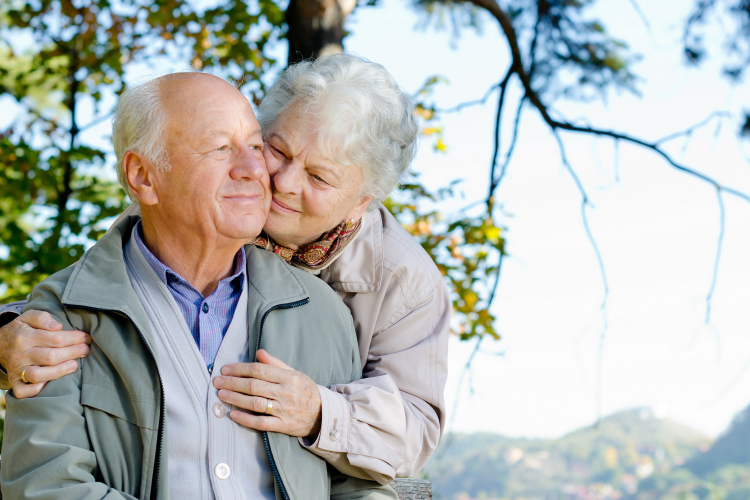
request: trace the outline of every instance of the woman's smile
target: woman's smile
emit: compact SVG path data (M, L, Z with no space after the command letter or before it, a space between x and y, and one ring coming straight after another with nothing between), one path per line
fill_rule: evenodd
M272 209L278 212L283 213L300 213L300 211L292 209L292 208L278 200L278 197L272 197Z

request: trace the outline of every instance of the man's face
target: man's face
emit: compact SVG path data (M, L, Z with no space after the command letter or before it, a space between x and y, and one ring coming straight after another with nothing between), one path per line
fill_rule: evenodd
M159 203L152 208L158 211L158 217L174 227L221 244L231 240L248 241L259 234L267 217L271 201L269 178L262 153L263 145L260 127L246 98L232 86L218 78L207 75L193 74L187 81L167 82L162 89L162 101L169 115L169 124L165 134L166 148L171 169L167 172L155 172L154 181Z

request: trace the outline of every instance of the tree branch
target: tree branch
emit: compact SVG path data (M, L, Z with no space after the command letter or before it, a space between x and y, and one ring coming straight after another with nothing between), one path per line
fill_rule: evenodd
M492 157L493 158L490 171L490 186L486 202L489 211L491 212L493 196L497 185L495 181L495 174L501 143L501 122L502 112L507 86L511 77L514 72L512 66L507 71L506 75L499 85L501 90L498 102L498 107L496 112L494 142L494 151Z
M587 206L591 205L580 180L568 160L562 140L558 132L554 130L554 134L559 147L563 164L573 178L582 196L581 203L581 216L585 232L590 243L595 253L603 285L603 297L600 307L603 322L600 337L597 359L597 385L596 390L597 422L601 421L602 415L602 389L603 351L608 325L607 305L610 291L605 267L602 255L598 245L591 230L586 210Z
M634 9L638 15L649 32L651 32L651 27L650 23L641 8L637 1L638 0L629 0Z
M536 107L543 119L553 130L558 129L594 135L605 136L639 145L652 150L661 156L676 169L704 181L725 192L741 198L750 203L750 196L737 190L720 185L717 181L706 175L698 172L688 167L679 164L670 157L665 151L660 148L658 143L651 143L624 133L590 127L583 127L556 120L551 117L546 106L531 85L529 76L525 71L516 34L510 19L494 0L466 0L471 3L487 10L499 22L508 42L512 57L512 71L518 75L524 87L527 99Z
M714 263L712 280L706 298L706 309L705 324L710 324L712 308L712 302L718 277L718 273L726 227L725 212L725 207L721 190L717 189L716 193L719 208L720 226L719 235L717 241L717 246L716 255Z
M513 134L509 148L506 154L506 157L500 170L499 176L495 182L495 189L498 188L504 178L517 142L520 119L525 98L521 98L519 101L519 105L516 114L516 118L515 118Z
M443 109L437 108L434 110L439 113L451 113L460 111L467 107L479 105L484 105L489 98L492 93L499 87L500 87L500 83L491 86L487 91L484 96L480 99L464 102L450 108Z
M702 121L687 128L687 129L670 134L654 142L654 145L661 145L661 144L683 136L690 136L696 130L705 126L715 118L724 118L731 117L731 113L721 111L717 111L712 113Z

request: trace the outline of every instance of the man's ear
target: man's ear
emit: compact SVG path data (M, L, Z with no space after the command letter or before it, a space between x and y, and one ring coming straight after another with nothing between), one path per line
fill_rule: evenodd
M127 151L123 158L123 166L126 178L133 194L141 205L154 205L158 203L158 195L155 189L154 182L154 168L153 164L143 157L132 151Z
M356 221L360 219L367 208L369 204L373 199L372 197L364 197L359 204L354 206L345 219L345 221Z

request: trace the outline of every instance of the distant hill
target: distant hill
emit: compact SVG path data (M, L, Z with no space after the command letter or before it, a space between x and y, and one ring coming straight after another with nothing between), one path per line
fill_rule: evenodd
M596 427L584 428L558 439L516 439L490 434L458 434L447 437L424 471L433 482L436 499L455 500L483 499L533 500L594 499L659 498L660 491L670 491L683 479L691 484L704 485L691 472L682 467L689 459L710 448L711 439L701 433L671 420L656 418L648 408L639 408L616 413L606 418ZM666 477L663 483L656 481L657 477Z
M735 464L750 464L750 406L735 416L728 430L716 440L715 444L705 453L697 455L686 463L686 467L695 474L700 476L708 474L728 465Z

